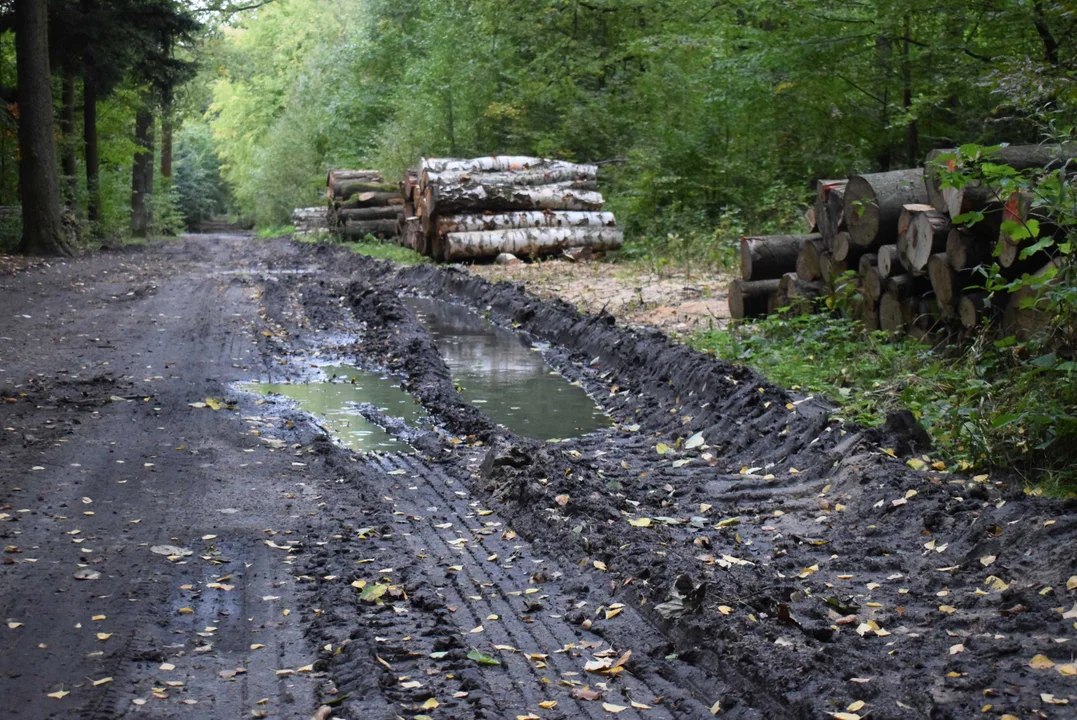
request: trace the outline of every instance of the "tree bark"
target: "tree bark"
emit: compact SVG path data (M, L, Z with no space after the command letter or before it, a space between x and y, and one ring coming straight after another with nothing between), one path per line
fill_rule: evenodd
M146 101L142 104L136 113L135 130L135 142L136 148L132 170L131 201L131 219L130 224L132 235L136 237L145 237L149 234L152 223L152 200L154 161L153 153L154 147L154 117Z
M471 211L563 210L579 210L596 211L601 209L604 202L601 193L577 190L563 184L559 184L529 188L506 185L457 185L428 186L424 214L439 215Z
M797 257L795 269L798 276L803 279L809 281L821 278L821 272L819 260L820 254L825 251L825 241L820 237L819 239L811 240L805 243Z
M591 165L578 165L569 167L557 167L528 170L492 172L452 171L435 172L428 169L423 171L421 182L422 188L428 185L477 184L537 186L564 183L571 183L579 189L594 189L598 167Z
M742 237L740 241L741 275L743 280L753 280L777 278L788 272L795 270L798 255L807 242L821 239L821 235L784 235L749 237Z
M72 69L64 66L62 80L62 109L60 121L61 139L61 164L63 199L63 203L74 210L77 194L77 163L75 129L76 100L75 73Z
M624 241L621 229L603 227L599 228L581 227L555 227L551 228L531 228L473 232L450 233L441 238L443 260L454 261L495 256L505 251L520 256L528 256L557 252L570 247L588 247L595 251L620 249Z
M758 317L766 315L773 295L778 291L780 279L769 279L756 281L735 280L729 285L728 300L731 319L742 319Z
M39 255L71 255L72 251L64 236L60 213L60 200L57 173L48 43L47 3L42 0L15 0L15 32L19 102L19 119L18 128L20 159L19 172L22 206L23 233L19 249L24 253Z
M370 192L400 194L399 188L389 183L381 183L360 179L338 180L334 183L332 200L339 202L345 202L353 196Z
M101 211L99 159L97 128L97 92L93 68L87 65L84 67L83 80L84 87L83 98L83 123L84 155L87 186L87 216L92 234L96 235L100 233Z
M442 216L437 218L437 234L442 235L453 232L466 232L543 227L615 227L616 223L614 213L606 212L578 211L523 211L497 214L475 214Z
M853 242L860 247L871 248L896 242L898 235L898 224L903 207L908 204L921 204L926 202L927 197L922 168L854 176L849 181L844 193L844 217Z
M905 205L899 223L899 228L904 225L897 244L899 258L903 267L912 272L922 272L933 253L944 251L950 228L949 217L926 204Z
M597 173L597 167L592 165L579 165L564 161L525 156L489 156L471 159L439 158L421 158L420 167L421 176L425 171L436 172L498 172L532 170L554 170L583 168L583 172Z

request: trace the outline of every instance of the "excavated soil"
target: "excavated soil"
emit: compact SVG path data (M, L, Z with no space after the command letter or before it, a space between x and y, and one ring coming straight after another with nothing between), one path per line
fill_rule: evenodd
M192 236L132 252L99 254L1 277L0 358L0 530L8 547L0 576L9 652L0 657L0 689L11 717L308 718L325 702L324 718L546 718L861 718L1071 717L1076 700L1077 504L1034 498L1004 479L953 474L933 468L922 434L901 414L871 433L833 420L825 400L788 393L753 372L676 345L658 331L625 329L608 314L580 315L573 306L453 269L402 268L332 248L228 236ZM539 443L513 433L464 402L429 333L401 299L410 294L463 305L535 342L552 368L584 387L616 424L581 438ZM365 414L414 446L415 453L355 454L332 442L317 420L287 403L238 390L238 381L301 381L329 360L394 375L439 423L435 430L410 428L366 407ZM161 544L192 552L161 556Z

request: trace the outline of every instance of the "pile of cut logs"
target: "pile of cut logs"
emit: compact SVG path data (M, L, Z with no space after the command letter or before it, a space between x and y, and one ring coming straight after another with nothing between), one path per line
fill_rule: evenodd
M1043 324L1043 311L1026 307L1030 291L988 293L980 289L985 277L974 269L996 261L1006 279L1041 273L1059 262L1050 250L1041 250L1023 259L1021 253L1033 240L1014 241L1003 229L1004 219L1023 224L1037 215L1028 196L1019 192L1003 196L994 188L971 184L961 189L943 187L935 157L954 151L940 150L930 153L925 167L817 181L814 206L805 213L806 234L751 237L741 238L741 276L729 288L729 311L734 319L759 317L789 306L806 312L819 305L813 300L834 292L851 298L852 313L868 328L925 338L946 335L958 336L988 319L1001 319L1004 331L1024 338ZM1050 167L1063 168L1077 157L1077 146L1005 146L990 160L1019 170ZM968 225L954 221L975 210L984 218ZM1062 232L1045 221L1040 224L1040 235Z
M323 206L294 209L292 218L296 236L301 236L328 232L329 224L327 208Z
M459 261L498 256L503 253L533 257L580 247L596 252L620 248L624 239L612 213L601 211L605 200L596 190L596 166L523 156L491 156L472 159L424 158L417 169L406 172L402 185L405 212L400 243L439 261Z
M397 186L385 183L380 172L369 170L344 170L336 169L328 171L327 180L328 224L331 231L338 234L344 240L360 240L369 235L383 239L397 238L404 223L403 199Z

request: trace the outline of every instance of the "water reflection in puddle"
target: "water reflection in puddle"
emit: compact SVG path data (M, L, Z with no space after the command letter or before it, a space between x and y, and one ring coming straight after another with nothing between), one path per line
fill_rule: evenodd
M540 354L520 335L496 326L465 307L425 298L404 297L404 301L430 332L455 381L462 387L462 396L493 420L522 435L541 440L579 436L610 425L611 421L597 406L581 387L572 384L549 367Z
M345 446L356 451L407 451L413 449L407 444L394 438L382 428L364 418L356 408L356 404L370 403L389 416L400 418L414 428L429 417L414 398L399 387L398 381L348 366L326 366L321 369L327 377L326 381L303 383L246 383L239 385L241 389L264 395L282 395L295 401L299 408L318 417L325 428Z

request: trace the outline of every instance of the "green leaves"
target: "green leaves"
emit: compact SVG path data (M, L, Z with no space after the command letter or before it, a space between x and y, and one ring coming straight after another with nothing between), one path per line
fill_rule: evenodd
M490 655L484 653L476 648L472 648L470 652L467 654L467 658L475 662L480 665L487 666L497 666L501 664L499 660Z

